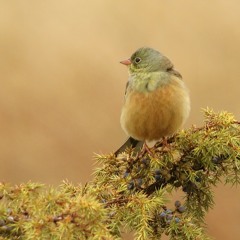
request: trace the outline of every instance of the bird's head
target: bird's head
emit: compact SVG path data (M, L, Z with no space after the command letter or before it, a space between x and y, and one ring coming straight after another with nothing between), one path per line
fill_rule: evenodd
M132 73L143 72L147 73L148 72L154 72L161 71L165 72L173 67L173 65L170 60L159 52L151 48L147 47L144 47L139 49L134 53L132 54L131 58L120 62L121 63L128 66L130 74Z

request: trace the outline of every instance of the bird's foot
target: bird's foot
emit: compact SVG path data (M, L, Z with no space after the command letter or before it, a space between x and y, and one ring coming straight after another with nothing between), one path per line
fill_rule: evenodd
M157 142L154 146L155 150L156 149L160 147L162 148L161 151L169 151L171 148L170 142L169 144L168 141L167 137L162 137L162 141Z
M143 145L143 146L137 157L140 158L141 158L147 153L152 156L153 156L153 152L151 150L153 149L149 147L148 146L145 141Z

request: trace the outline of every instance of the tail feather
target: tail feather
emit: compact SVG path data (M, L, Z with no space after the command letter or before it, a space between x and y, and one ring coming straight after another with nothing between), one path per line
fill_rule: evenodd
M115 155L116 156L121 153L125 151L126 149L131 147L132 148L136 148L137 152L143 145L143 142L135 139L131 137L129 137L127 141L114 153Z

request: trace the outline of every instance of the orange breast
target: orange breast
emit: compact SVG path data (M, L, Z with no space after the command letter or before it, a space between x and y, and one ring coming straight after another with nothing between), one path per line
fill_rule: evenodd
M174 78L169 84L158 88L155 91L143 93L134 91L130 91L127 93L125 102L122 110L121 117L121 125L125 132L129 135L138 140L158 140L162 137L174 134L182 125L188 116L190 107L189 106L189 98L188 93L182 81L176 78Z

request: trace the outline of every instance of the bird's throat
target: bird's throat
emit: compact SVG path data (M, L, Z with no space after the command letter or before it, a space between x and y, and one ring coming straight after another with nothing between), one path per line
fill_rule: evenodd
M159 87L166 85L170 81L170 77L168 73L162 72L156 72L146 73L142 72L140 73L135 73L130 75L129 82L130 87L134 90L140 92L151 92L155 90Z

